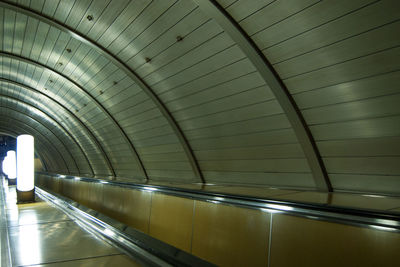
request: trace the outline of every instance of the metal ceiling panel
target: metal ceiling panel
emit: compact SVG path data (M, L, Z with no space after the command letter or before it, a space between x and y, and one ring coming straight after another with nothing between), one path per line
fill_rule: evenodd
M89 86L94 86L98 85L101 80L99 80L95 81L96 77L106 77L114 73L107 74L105 75L103 74L101 75L97 73L93 78L92 76L93 80L95 82L90 83L90 81L87 81L85 84L85 86L91 87ZM102 95L104 91L100 90L98 91L100 96L101 95ZM96 71L96 70L93 66L89 69ZM104 69L101 67L100 66L99 71L101 71ZM88 92L89 91L92 89L88 88ZM107 72L106 68L105 71ZM107 65L110 66L110 64ZM91 76L89 76L87 77L91 77ZM104 109L103 112L104 114ZM64 66L64 63L63 64Z
M398 120L399 113L397 79L399 64L398 52L400 41L398 37L399 3L395 1L361 1L338 1L334 3L325 1L300 1L290 7L282 1L257 1L266 4L258 11L250 14L246 9L235 8L235 4L252 7L248 1L239 1L227 9L254 41L273 65L301 109L320 150L335 190L356 190L364 192L382 191L399 194L398 190L388 190L390 186L379 186L378 181L391 184L395 189L397 170L393 164L400 155L388 147L396 147L395 138L399 135ZM367 184L356 186L356 181L360 181L364 176ZM387 145L383 147L379 146L383 141ZM370 167L363 168L364 164Z
M67 101L71 99L77 100L76 98L72 97L68 97L68 92L72 89L70 88L63 88L67 85L64 80L60 82L64 82L62 87L58 90L57 94L61 96L59 100L63 99ZM46 46L42 48L42 52L48 50L52 51L51 46L54 46L54 42L52 42L52 39L48 40L49 38L46 37ZM44 63L47 61L45 56L41 52L41 56L40 60ZM63 65L60 64L63 62L58 62L56 66L59 68ZM56 80L51 80L50 83L54 83L59 80L59 78ZM76 106L71 109L77 111L78 110L78 106L77 108ZM41 23L40 22L39 26L44 25L46 24ZM83 102L86 103L90 101L86 100ZM36 41L36 38L40 38L36 36L34 41ZM52 30L56 30L53 27ZM108 146L109 149L112 146ZM28 55L31 56L31 53ZM54 53L54 52L55 51L51 52ZM77 103L74 104L77 105Z
M203 177L206 182L274 185L309 189L315 186L304 152L305 146L300 144L283 108L248 57L214 19L193 1L89 1L23 1L11 6L1 1L0 18L1 43L0 77L34 88L47 95L62 105L47 101L43 95L15 87L5 86L1 89L2 94L15 100L0 99L2 106L30 114L47 125L63 143L70 143L62 128L74 137L89 157L92 165L104 170L104 161L98 154L102 147L118 177L191 182ZM260 49L288 89L312 134L323 158L335 190L373 191L390 192L389 187L377 184L383 179L394 186L399 175L394 163L399 155L395 144L400 132L397 83L399 74L398 1L345 0L333 1L302 0L289 4L284 1L256 0L219 0L220 4ZM14 100L22 101L41 109L55 120L50 121ZM84 157L76 154L77 144L67 148L76 157ZM366 180L365 185L355 185L363 176ZM364 161L370 162L369 168L361 169Z
M283 21L274 27L266 28L264 32L258 34L253 36L265 54L274 63L313 51L321 48L328 47L343 40L346 40L361 33L365 33L375 28L397 20L398 18L398 13L395 7L395 1L340 1L339 5L332 6L330 3L323 1ZM304 42L308 45L298 45ZM300 25L294 28L293 25Z

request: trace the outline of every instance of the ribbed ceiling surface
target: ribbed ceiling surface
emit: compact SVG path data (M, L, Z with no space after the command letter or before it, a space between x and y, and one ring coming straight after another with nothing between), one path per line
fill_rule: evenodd
M37 150L49 172L106 178L141 181L200 182L230 184L265 185L323 190L340 190L400 194L400 71L400 2L396 0L379 1L365 0L315 1L221 0L217 2L202 0L138 0L134 1L37 0L33 1L0 1L1 52L0 57L0 131L14 136L23 132L35 135Z

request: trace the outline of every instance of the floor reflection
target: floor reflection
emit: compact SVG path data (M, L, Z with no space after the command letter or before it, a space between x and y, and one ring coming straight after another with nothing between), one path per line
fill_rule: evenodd
M17 248L19 252L17 257L19 257L18 262L24 265L31 263L42 263L41 253L40 234L38 227L36 214L33 212L23 213L23 214L18 221L23 224L27 224L29 225L20 226L19 228Z
M110 266L112 262L117 261L117 266L140 266L125 255L121 255L120 251L81 228L69 217L61 211L50 205L46 202L39 199L34 203L16 205L17 199L15 186L8 186L4 179L0 184L0 189L3 192L0 205L6 208L1 213L3 222L1 226L8 230L8 234L13 262L12 266L42 266L41 264L48 266L91 266ZM6 231L1 231L1 238L3 241L3 234L7 235ZM1 257L1 266L3 266L3 260ZM3 243L1 247L3 250Z

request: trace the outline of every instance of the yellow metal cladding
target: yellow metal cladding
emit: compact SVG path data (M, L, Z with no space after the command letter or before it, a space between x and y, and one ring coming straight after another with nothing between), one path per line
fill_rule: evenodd
M119 218L121 214L121 208L123 204L123 199L121 195L123 189L122 187L114 186L103 186L103 207L102 212L107 215L114 218Z
M90 186L89 202L91 207L93 207L93 209L100 211L103 209L103 184L96 184L92 183Z
M152 200L149 233L150 235L190 253L191 246L192 228L193 218L194 200L155 193L153 193Z
M273 221L271 255L271 267L290 267L294 266L298 267L321 266L327 267L348 266L361 266L365 267L386 266L400 266L400 255L398 250L400 246L400 234L366 228L334 223L278 214L274 214Z
M91 195L93 191L91 190L92 186L90 183L79 183L79 192L78 199L80 203L88 207L92 206L89 200Z
M145 233L149 233L149 222L150 216L151 200L152 194L151 192L135 190L127 189L122 189L121 196L124 200L123 205L121 209L120 221L132 227Z
M269 230L270 214L262 211L200 201L196 201L196 205L193 230L192 253L197 256L207 260L220 266L267 266L267 259Z

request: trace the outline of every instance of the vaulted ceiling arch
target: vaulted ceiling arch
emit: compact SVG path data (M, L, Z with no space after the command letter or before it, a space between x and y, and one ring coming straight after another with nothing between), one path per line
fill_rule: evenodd
M120 59L103 47L88 37L83 35L64 24L62 24L46 16L10 3L0 2L0 7L10 9L36 19L53 27L65 33L88 46L104 57L121 70L134 81L136 85L140 87L156 106L167 121L180 143L188 159L196 178L204 183L205 181L193 152L187 140L180 127L164 104L145 81L136 74L134 70L133 70ZM126 140L130 140L125 133L123 136ZM119 124L114 120L113 120L115 125ZM104 108L103 112L109 113ZM146 168L141 168L144 173Z
M64 146L62 150L56 147L56 144L62 144L55 135L54 135L41 124L35 120L23 114L19 114L13 112L13 114L6 114L2 113L2 117L1 121L2 127L4 131L8 130L12 130L21 134L29 134L35 137L39 142L42 153L46 153L46 157L43 158L48 169L54 171L58 170L65 171L69 172L68 164L66 158L67 153ZM77 174L79 174L79 169L75 169ZM44 135L49 132L48 136ZM34 125L29 125L34 122Z
M58 101L50 96L36 89L20 83L8 79L0 78L0 84L2 83L8 86L15 86L21 90L21 94L13 96L12 94L16 92L15 88L10 88L7 92L12 96L18 98L27 99L26 101L31 102L33 106L40 107L41 110L46 113L49 114L58 121L63 124L66 122L68 131L78 130L80 132L84 133L83 138L88 138L90 143L94 144L97 148L99 154L103 155L104 159L107 163L112 169L112 165L101 144L86 125L71 111L63 105ZM37 95L44 97L43 102L39 102L41 99L36 99L27 92L32 92L34 96ZM5 86L0 89L0 91L4 91L6 87ZM74 122L69 128L67 123L72 123L70 122ZM68 117L70 119L64 119ZM49 106L54 105L51 107Z
M205 1L201 0L129 1L128 5L101 4L105 2L72 0L56 4L52 1L11 1L0 1L0 30L4 40L0 41L2 77L42 91L70 110L88 127L103 146L118 173L116 179L126 178L131 181L148 177L150 181L177 182L208 182L218 184L258 185L329 191L331 182L334 190L398 192L399 176L397 143L399 139L398 81L399 77L399 40L396 34L400 25L396 1L341 1L337 6L328 1L301 1L291 4L281 1ZM116 124L91 100L97 100L114 119ZM128 140L136 151L137 159L133 156ZM126 135L124 139L116 123ZM87 96L76 84L92 96Z
M75 89L75 95L83 95L87 100L82 101L85 103L79 103L82 109L88 105L88 103L93 104L97 108L99 112L106 116L124 139L127 145L131 151L133 157L136 162L139 169L144 177L148 177L147 176L146 172L133 144L132 143L118 123L114 118L100 102L88 92L80 85L69 77L65 75L61 72L57 70L39 62L17 55L5 52L0 52L0 57L25 63L39 68L50 73L59 79L66 83L69 83L71 88ZM107 152L104 152L103 156L106 157L107 164L112 172L112 176L115 177L116 175L111 163L107 156ZM46 90L50 90L53 86L54 81L50 79L50 84L46 85ZM71 110L71 112L78 112L78 107ZM61 98L57 100L62 103L63 99Z
M2 95L0 97L0 103L2 103L2 108L27 116L44 126L48 131L52 132L52 134L56 136L58 135L63 136L65 141L61 141L64 147L72 161L74 166L79 169L78 165L79 165L75 155L72 154L71 149L67 146L75 146L78 150L74 153L80 152L83 156L89 167L92 173L94 171L85 153L81 146L73 136L60 124L53 118L38 108L31 105L19 99L8 96Z
M42 143L41 140L39 140L35 141L40 143L35 145L37 148L35 152L36 154L39 158L45 171L50 171L50 169L48 166L49 160L49 156L47 152ZM19 135L23 134L27 134L27 130L17 127L13 127L14 129L7 128L9 129L3 128L0 124L0 134L13 137L13 138L17 138Z

